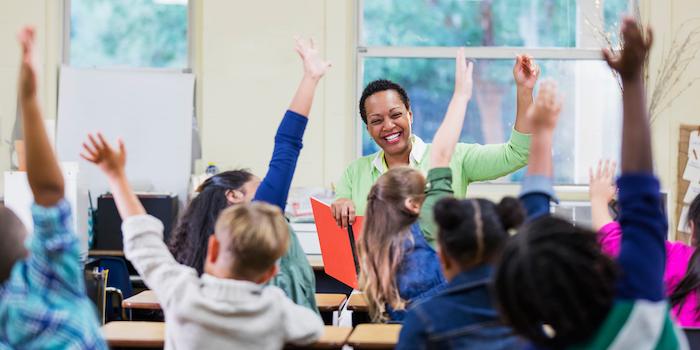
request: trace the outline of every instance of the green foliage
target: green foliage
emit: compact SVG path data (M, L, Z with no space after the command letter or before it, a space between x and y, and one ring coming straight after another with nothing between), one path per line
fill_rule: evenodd
M115 66L171 68L183 68L187 67L188 51L188 9L186 5L170 5L158 4L151 0L71 0L71 30L70 63L75 66Z

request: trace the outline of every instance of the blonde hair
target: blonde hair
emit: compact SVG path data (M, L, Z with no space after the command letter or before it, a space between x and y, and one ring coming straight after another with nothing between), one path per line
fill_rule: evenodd
M221 245L222 253L228 253L231 257L231 271L237 277L255 279L270 269L286 252L289 240L289 236L287 224L279 208L275 206L258 202L248 204L241 204L229 207L220 214L215 226L215 234Z
M386 304L395 310L405 309L405 301L401 298L396 283L396 273L402 261L406 240L413 238L410 234L410 227L418 218L418 214L410 211L405 204L408 198L422 203L425 196L425 178L419 171L406 167L398 167L390 170L379 178L371 189L367 199L367 208L361 236L358 243L358 253L360 261L360 272L359 283L367 298L370 314L373 320L378 322L387 321Z

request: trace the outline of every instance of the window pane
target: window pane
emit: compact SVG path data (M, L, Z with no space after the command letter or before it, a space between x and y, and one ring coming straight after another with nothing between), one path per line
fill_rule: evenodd
M619 88L608 67L602 61L578 61L546 60L538 62L542 68L542 77L550 77L557 81L565 100L562 114L555 136L554 162L556 171L555 178L557 183L586 183L588 179L588 167L600 158L617 159L619 152L621 101ZM429 143L441 122L453 91L454 63L452 59L380 58L365 58L364 63L364 83L383 78L394 80L403 86L408 92L414 116L413 132ZM461 137L461 142L487 144L502 143L508 139L515 120L516 106L515 86L512 76L512 60L480 60L476 62L474 94L468 108L467 115ZM363 155L378 151L377 146L364 129L363 134ZM522 177L523 171L501 181L517 181Z
M540 47L576 47L576 0L483 0L479 1L467 0L364 0L364 22L363 33L364 43L369 46L514 46Z
M70 64L74 66L106 66L174 68L186 68L188 64L188 11L187 0L71 0Z

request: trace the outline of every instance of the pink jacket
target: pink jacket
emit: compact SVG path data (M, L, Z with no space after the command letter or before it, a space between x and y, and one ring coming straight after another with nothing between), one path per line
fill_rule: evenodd
M666 294L668 297L684 277L691 258L695 248L679 242L670 242L666 241L666 264L664 276L664 284L666 288ZM700 327L700 316L696 311L698 304L698 295L689 295L683 303L681 303L682 307L677 306L673 308L672 315L679 324L683 327ZM603 251L609 255L615 257L619 254L622 235L622 231L618 222L613 221L602 227L599 231L599 238Z

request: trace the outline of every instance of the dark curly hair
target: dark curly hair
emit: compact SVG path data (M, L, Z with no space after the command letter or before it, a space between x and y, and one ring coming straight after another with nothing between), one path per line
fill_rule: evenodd
M220 213L229 206L226 195L227 191L240 189L244 184L253 178L253 174L246 170L235 170L222 172L207 179L197 189L198 195L191 200L185 212L180 219L169 241L169 247L176 260L182 264L195 268L199 274L203 273L204 262L207 252L208 238L213 234L216 221Z
M378 92L389 90L395 90L399 95L406 108L406 109L410 109L410 100L406 92L403 87L396 83L389 80L381 79L370 82L364 89L359 102L359 109L361 117L364 123L367 124L367 114L365 106L366 99Z
M506 243L495 273L494 285L498 306L505 321L517 332L537 345L549 348L563 348L589 339L603 322L612 308L618 271L615 262L602 252L596 233L576 226L561 218L546 216L528 223Z

